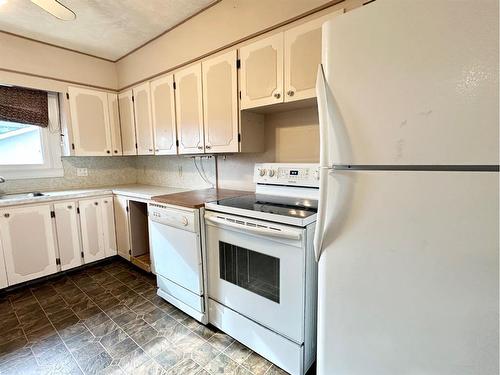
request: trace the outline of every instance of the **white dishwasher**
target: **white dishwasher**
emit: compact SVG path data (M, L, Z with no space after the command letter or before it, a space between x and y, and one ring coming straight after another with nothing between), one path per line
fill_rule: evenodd
M206 263L202 249L202 238L200 222L201 209L192 209L155 203L149 203L149 224L150 242L157 279L158 287L158 295L189 315L201 322L206 324L208 321L205 309L204 293L206 280L203 270Z

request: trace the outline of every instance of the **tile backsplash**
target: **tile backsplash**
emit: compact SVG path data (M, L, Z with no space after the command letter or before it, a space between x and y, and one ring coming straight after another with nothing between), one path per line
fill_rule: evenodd
M86 157L63 157L64 177L16 180L8 181L0 185L0 194L31 191L42 191L130 184L134 183L195 189L211 188L211 183L215 183L216 161L214 157L196 157L198 168L205 170L209 182L203 180L196 168L192 156L163 156ZM317 162L319 158L319 132L317 110L313 108L303 108L290 111L265 114L265 152L259 153L219 155L217 163L218 187L224 188L254 191L255 187L253 180L253 168L255 163L264 162ZM89 176L81 177L77 176L77 168L87 168Z
M8 180L4 183L0 184L0 193L11 193L31 191L42 191L59 190L96 187L110 185L116 185L136 183L137 179L136 164L136 157L63 157L62 162L64 170L64 177ZM77 168L87 168L88 172L88 176L82 177L77 176Z
M177 156L130 156L126 157L63 157L62 162L64 170L64 177L8 180L0 185L0 194L6 194L31 191L47 191L119 185L139 183L143 184L198 189L206 188L212 186L201 178L197 171L192 158ZM198 168L203 167L210 182L215 182L215 158L203 158L203 162L198 158L197 162ZM81 177L77 175L77 168L87 168L88 176Z
M197 171L193 157L177 156L139 156L137 159L136 169L137 173L137 183L141 184L176 187L183 188L200 189L212 187L211 183L215 183L215 158L211 157L196 158L197 165L200 170L204 169L209 183L204 181Z

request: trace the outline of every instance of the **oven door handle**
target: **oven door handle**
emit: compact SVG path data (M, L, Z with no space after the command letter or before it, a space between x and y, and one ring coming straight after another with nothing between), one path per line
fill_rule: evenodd
M269 236L287 239L294 240L301 240L301 233L279 229L280 230L267 228L255 227L231 222L221 218L206 215L205 218L208 221L217 224L219 224L238 229L248 232L260 235Z

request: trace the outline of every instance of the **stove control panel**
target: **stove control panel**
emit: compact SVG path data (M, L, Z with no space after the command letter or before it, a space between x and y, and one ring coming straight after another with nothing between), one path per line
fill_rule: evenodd
M319 165L317 164L302 163L298 164L272 163L263 163L261 164L256 164L254 168L254 182L258 184L267 184L293 186L319 187Z

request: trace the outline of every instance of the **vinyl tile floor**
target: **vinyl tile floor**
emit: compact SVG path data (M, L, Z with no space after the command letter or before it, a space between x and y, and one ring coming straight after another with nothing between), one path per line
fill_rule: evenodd
M154 276L144 273L126 262L118 259L113 260L59 276L55 278L0 294L0 374L152 374L207 375L211 374L240 375L274 375L286 373L232 338L213 327L202 325L156 295L156 282Z

